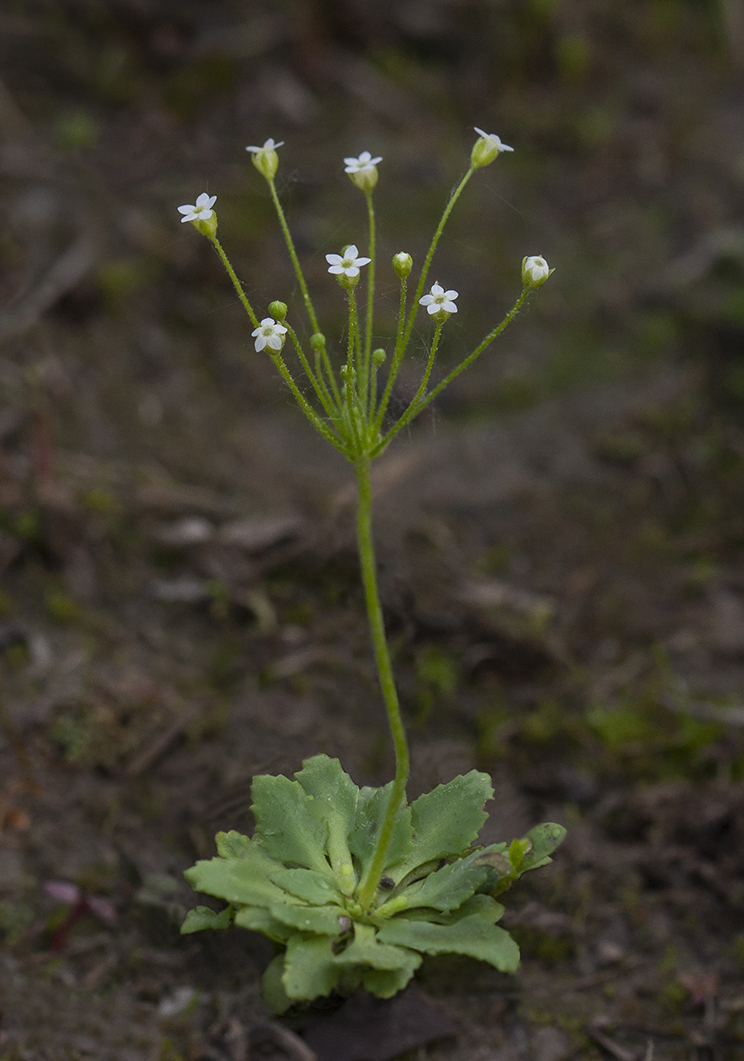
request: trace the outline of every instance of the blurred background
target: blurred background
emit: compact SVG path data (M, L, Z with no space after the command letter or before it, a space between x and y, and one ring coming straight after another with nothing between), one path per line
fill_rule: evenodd
M394 335L399 283L388 261L402 249L420 263L448 195L466 170L477 124L516 149L477 173L453 214L430 275L461 292L435 374L466 354L515 301L522 256L541 253L557 271L507 331L378 464L378 530L384 603L413 750L412 794L475 766L493 772L497 791L490 840L518 834L545 817L568 824L571 837L552 870L514 893L510 926L524 948L524 971L509 981L476 964L430 962L419 987L465 1020L431 1046L432 1015L419 1017L417 1040L395 1039L385 1056L552 1061L575 1056L633 1061L652 1037L660 1057L731 1057L744 1036L744 804L744 706L744 6L740 0L241 0L5 0L0 15L0 633L4 693L0 707L0 922L8 975L0 989L3 1057L244 1058L252 1034L266 1057L302 1056L267 1031L256 985L271 952L246 934L222 943L178 939L179 918L193 901L179 874L196 857L210 857L216 828L249 828L249 780L257 770L291 771L316 750L338 755L360 784L386 781L392 763L369 657L354 550L349 468L316 438L251 340L249 326L214 251L175 210L204 191L216 195L221 239L258 312L278 297L301 319L301 302L265 184L243 148L283 139L277 183L326 335L341 336L346 309L324 254L366 240L364 200L342 171L345 155L379 154L377 332ZM423 314L394 401L402 405L419 383L429 331ZM315 1042L319 1058L344 1061L339 1047ZM368 1058L358 1041L348 1061Z

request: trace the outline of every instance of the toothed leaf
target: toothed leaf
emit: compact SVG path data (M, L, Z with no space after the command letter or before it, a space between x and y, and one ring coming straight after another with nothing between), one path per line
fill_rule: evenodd
M303 769L294 776L308 795L313 798L309 808L314 816L327 824L328 830L327 846L332 866L337 869L352 862L349 847L349 837L354 825L360 790L343 770L338 759L332 759L325 755L318 755L303 761Z
M359 860L363 870L367 867L373 856L377 836L386 812L392 789L392 782L381 789L361 788L354 828L351 834L349 845L352 852ZM386 855L385 870L406 858L411 853L413 831L411 821L411 808L407 806L399 811Z
M331 870L324 853L328 828L327 823L315 816L311 808L312 799L297 781L291 781L284 776L260 775L254 778L252 786L252 809L257 825L257 833L266 852L284 863L292 863L330 875Z
M332 949L334 941L328 936L318 936L306 937L298 933L289 938L284 963L284 972L281 978L286 994L293 1000L310 1000L317 997L330 994L337 985L342 968L336 965Z
M404 917L398 917L382 925L378 932L378 938L383 942L394 944L430 954L458 953L488 962L502 972L515 972L519 964L519 949L516 943L504 929L492 924L475 913L447 925L436 924L422 920L408 920Z
M459 854L475 840L487 817L483 804L494 795L491 780L487 774L474 770L421 796L411 805L414 846L402 865L396 867L395 877L399 881L410 870L430 861Z
M206 929L217 930L223 930L229 927L233 910L228 906L219 913L205 906L198 906L188 912L180 930L180 934L188 934Z
M292 906L278 902L271 904L270 913L272 917L302 932L311 933L321 936L339 936L343 932L338 918L343 915L342 909L337 906L314 907L310 906Z
M250 838L231 829L229 832L218 832L215 837L218 853L222 858L240 858L246 856L251 847L251 842Z
M282 867L270 872L271 880L286 892L314 906L323 906L329 903L339 901L340 895L330 878L313 870L303 869L289 869Z

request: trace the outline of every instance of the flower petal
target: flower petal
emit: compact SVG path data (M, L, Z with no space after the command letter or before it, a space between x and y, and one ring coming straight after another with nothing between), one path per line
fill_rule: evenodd
M328 263L334 266L340 266L343 260L340 254L326 254L325 256Z

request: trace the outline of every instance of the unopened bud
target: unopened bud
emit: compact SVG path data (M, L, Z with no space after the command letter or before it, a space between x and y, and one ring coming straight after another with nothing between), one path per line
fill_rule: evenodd
M372 361L375 366L379 367L385 362L386 358L386 354L384 349L378 348L372 352Z
M285 319L288 309L287 304L277 300L271 302L268 308L270 315L278 321L282 321Z
M550 268L546 260L541 256L528 256L523 259L521 274L524 287L533 289L542 285L552 273L555 270Z
M310 336L310 344L315 351L322 352L326 345L326 339L323 333L317 332Z
M397 274L401 279L405 279L411 272L413 264L413 260L410 254L403 252L396 253L392 259L393 267Z

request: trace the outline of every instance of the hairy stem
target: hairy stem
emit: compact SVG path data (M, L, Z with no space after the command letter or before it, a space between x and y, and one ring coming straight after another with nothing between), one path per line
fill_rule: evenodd
M369 244L368 255L371 260L368 267L367 280L367 302L365 324L365 336L363 360L363 370L360 389L362 404L366 408L370 381L370 365L372 341L374 293L375 289L376 239L375 219L372 192L367 191L366 196L368 211L369 235Z
M451 196L445 208L427 253L413 300L409 317L403 339L403 350L407 347L419 302L423 292L430 265L438 243L450 214L466 185L475 171L472 165Z
M390 798L378 836L372 860L360 886L357 897L362 909L370 908L385 866L385 859L397 817L405 798L405 792L409 771L409 755L385 632L378 590L372 527L372 490L369 458L365 456L357 460L355 468L358 489L357 538L363 584L372 641L379 678L395 752L396 768Z
M379 431L387 409L394 383L398 373L405 349L403 342L403 334L405 323L407 284L406 277L401 277L401 289L399 313L395 349L385 389L374 422L374 432Z
M401 419L393 426L371 452L370 456L374 458L381 453L404 426L409 423L461 373L473 363L476 359L503 331L514 318L532 290L525 287L514 305L497 327L490 332L467 358L466 358L426 395L420 399L414 408L412 404Z
M259 327L259 321L225 252L216 236L212 236L210 240L217 251L226 270L232 282L240 300L255 328Z
M305 279L295 249L294 245L278 195L273 178L268 181L272 198L284 236L289 253L302 294L306 309L314 332L320 332L317 318Z

